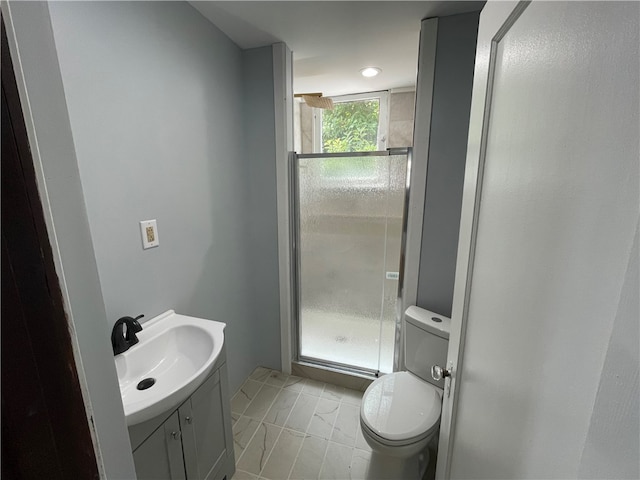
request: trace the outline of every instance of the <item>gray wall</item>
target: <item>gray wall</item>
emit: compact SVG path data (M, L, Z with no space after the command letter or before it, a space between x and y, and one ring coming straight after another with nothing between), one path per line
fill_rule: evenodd
M464 173L478 24L479 12L443 17L438 20L435 73L427 170L427 176L418 284L417 305L445 316L451 316Z
M119 316L144 313L148 319L170 308L180 313L227 322L226 339L230 385L232 392L257 364L279 367L277 283L277 258L261 261L260 255L274 255L275 216L272 230L261 233L260 228L271 219L267 206L254 212L255 205L275 199L275 180L256 193L256 171L264 178L273 166L273 148L257 153L252 135L244 130L252 126L251 114L274 122L273 101L261 95L274 89L269 72L246 82L243 70L270 64L271 49L246 54L186 2L52 2L51 7L53 25L108 320L109 330ZM139 220L157 219L160 246L142 251ZM274 134L272 128L261 123L260 140ZM261 291L262 282L268 282L271 290ZM274 328L274 336L267 335L268 328ZM244 97L255 93L256 99Z
M11 2L11 15L2 5L9 39L15 34L20 53L19 64L11 41L14 66L21 66L29 101L28 108L22 91L21 96L35 164L38 173L40 194L48 222L48 233L52 244L57 271L65 299L65 308L70 321L72 338L77 339L78 369L88 413L91 417L90 426L99 449L98 460L106 479L130 479L135 477L133 461L120 396L104 307L78 166L47 4L40 2ZM17 82L20 86L20 71ZM79 418L85 412L78 412Z
M253 309L253 318L246 334L252 337L254 346L254 356L260 359L260 365L280 369L280 310L278 258L278 228L276 188L276 141L274 99L273 46L244 50L243 55L244 154L243 161L248 171L244 187L250 193L246 218L248 225L247 239L249 243L246 253L250 268L251 291L249 299Z

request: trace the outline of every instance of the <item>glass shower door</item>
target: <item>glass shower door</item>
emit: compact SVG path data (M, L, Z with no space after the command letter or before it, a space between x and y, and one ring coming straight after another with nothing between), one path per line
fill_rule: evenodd
M298 352L301 360L339 366L371 373L392 371L396 324L396 307L402 239L408 152L370 152L339 154L314 154L298 155L294 161L297 252Z

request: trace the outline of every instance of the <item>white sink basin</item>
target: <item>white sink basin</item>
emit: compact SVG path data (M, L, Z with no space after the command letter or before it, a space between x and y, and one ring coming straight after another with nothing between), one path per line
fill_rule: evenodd
M139 342L124 353L114 356L127 425L131 426L148 420L179 405L185 400L199 387L209 374L222 349L224 342L224 323L176 314L172 309L142 324L143 330L137 334ZM154 378L156 383L144 390L137 390L138 383L147 378Z

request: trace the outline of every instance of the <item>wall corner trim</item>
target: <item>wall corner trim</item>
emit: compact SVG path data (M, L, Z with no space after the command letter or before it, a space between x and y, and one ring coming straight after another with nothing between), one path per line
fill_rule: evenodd
M283 43L277 43L272 46L273 50L274 100L276 144L275 156L276 160L278 236L278 250L280 309L281 353L281 370L286 374L291 374L292 348L292 316L290 240L290 231L288 162L289 152L293 150L293 63L291 50Z

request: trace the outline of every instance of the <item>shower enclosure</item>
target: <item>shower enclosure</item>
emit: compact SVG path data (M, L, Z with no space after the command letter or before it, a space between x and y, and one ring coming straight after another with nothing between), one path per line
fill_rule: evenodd
M396 305L400 292L401 264L405 226L405 207L408 196L408 166L412 149L405 148L377 152L304 154L292 155L292 188L294 275L297 351L298 360L373 375L393 371L397 324L399 319Z

